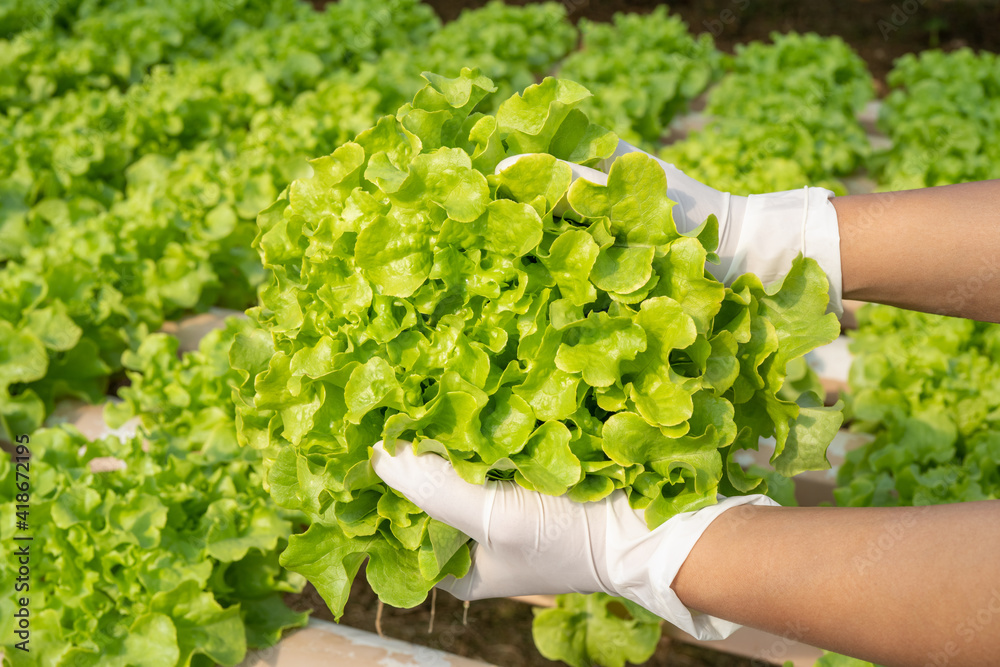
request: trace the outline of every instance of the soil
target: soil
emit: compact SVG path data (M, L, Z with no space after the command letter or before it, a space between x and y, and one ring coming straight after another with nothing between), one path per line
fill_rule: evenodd
M428 632L431 615L431 600L413 609L383 608L381 626L386 636L476 659L501 667L566 667L562 663L547 660L538 653L531 636L532 607L524 603L507 599L484 600L470 603L466 620L463 624L464 603L444 592L437 594L433 632ZM645 665L652 667L762 667L768 664L673 641L663 636L654 656ZM341 623L374 633L378 601L362 575L356 579ZM333 616L311 583L301 594L286 596L286 602L296 610L311 609L315 618L333 621Z
M672 12L681 15L695 33L708 32L714 35L717 47L731 53L736 44L757 40L766 40L771 32L816 32L822 35L839 35L866 60L883 93L885 77L896 57L938 46L949 51L963 46L1000 52L1000 0L842 0L835 2L784 0L678 0L668 3L651 0L561 0L573 22L583 18L608 22L617 11L647 13L660 4L668 4ZM463 9L481 7L488 0L426 0L446 22L455 19ZM510 4L527 4L530 0L506 0Z

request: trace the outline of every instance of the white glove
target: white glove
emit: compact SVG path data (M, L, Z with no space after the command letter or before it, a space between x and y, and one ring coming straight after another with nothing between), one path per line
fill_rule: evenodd
M776 505L769 497L757 495L733 497L698 511L677 515L650 532L640 511L631 509L624 491L616 491L600 502L580 503L527 490L514 483L489 480L482 485L471 485L460 478L446 459L433 454L415 455L409 445L400 440L392 457L377 443L371 461L378 476L433 518L457 528L475 540L470 572L460 580L450 576L437 585L464 600L523 595L603 592L631 600L701 640L723 639L741 626L734 623L686 609L671 587L678 571L708 525L724 511L741 504Z
M667 196L676 203L672 213L679 232L685 233L695 229L711 214L719 220L719 265L708 264L706 269L727 286L744 273L755 273L765 286L780 279L788 272L795 257L800 253L817 261L828 277L830 302L828 311L843 315L840 240L836 211L829 199L835 193L824 188L812 187L782 192L744 197L718 191L686 175L674 166L649 155L661 165L667 176ZM612 163L619 156L641 150L621 140L614 154L601 163L601 171L570 163L574 179L580 177L603 186ZM522 157L516 154L500 162L495 169L498 174Z

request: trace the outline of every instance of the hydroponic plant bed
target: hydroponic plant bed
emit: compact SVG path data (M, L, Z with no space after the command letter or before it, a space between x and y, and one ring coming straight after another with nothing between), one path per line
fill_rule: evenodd
M999 162L983 158L995 145L996 103L997 60L991 54L931 52L901 61L886 82L891 89L873 135L872 79L862 60L840 40L787 34L727 56L664 10L603 25L583 22L573 2L520 8L495 3L443 27L426 5L404 0L376 12L369 1L342 0L317 14L303 3L193 0L146 3L14 0L0 9L0 51L7 65L0 87L0 439L10 454L13 440L30 435L40 480L30 523L54 556L33 570L52 588L33 595L35 629L47 648L33 655L53 664L234 664L249 646L274 644L283 632L306 621L279 601L305 582L276 564L287 540L303 529L304 516L279 511L265 491L261 457L238 444L232 387L246 380L230 365L231 342L247 325L234 321L198 346L210 308L253 306L264 274L254 243L257 215L291 182L307 174L306 159L327 154L414 96L422 68L454 76L466 65L480 65L502 91L476 111L493 114L502 100L548 74L571 73L595 92L584 111L717 186L743 193L825 184L842 193L898 184L917 186L988 177ZM852 505L996 497L995 419L971 388L953 379L942 356L991 373L997 336L994 329L874 310L861 314L862 369L853 379L859 425L878 440L852 457L837 497ZM87 433L36 430L67 416L56 409L63 399L97 402L119 398L107 417L116 425L143 423L141 437L88 443ZM922 419L941 426L933 457L886 469L886 444ZM952 414L913 393L913 424L867 398L929 373ZM11 537L15 499L0 488L0 539ZM13 600L0 597L5 660L9 660ZM677 121L690 101L702 98L707 115L687 124ZM900 349L928 349L926 359L903 355L878 343L901 340ZM815 379L800 365L791 385L816 388ZM937 132L941 127L956 127L955 139L942 150ZM162 328L192 339L177 344L154 332ZM771 491L790 503L792 491L775 480ZM156 644L153 652L128 639L141 634ZM12 476L7 457L1 457L0 479ZM0 580L6 586L13 576L3 560ZM725 656L705 654L706 664L725 664ZM391 159L379 176L391 188ZM77 563L92 576L81 576L63 563ZM273 234L267 252L284 253ZM163 323L195 313L194 323ZM928 348L922 330L937 331Z

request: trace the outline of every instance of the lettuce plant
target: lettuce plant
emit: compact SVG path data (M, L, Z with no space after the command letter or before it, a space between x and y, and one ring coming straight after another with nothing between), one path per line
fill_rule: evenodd
M31 485L30 533L33 537L31 568L31 653L14 649L17 560L0 559L0 652L11 665L94 666L155 665L165 667L240 663L249 648L275 645L284 629L304 625L308 614L291 611L283 602L283 593L302 591L305 579L280 567L277 555L304 520L301 514L277 507L264 491L259 452L237 446L231 388L238 375L229 367L228 356L235 333L248 328L246 320L231 320L225 329L208 334L196 351L177 357L177 340L162 333L147 337L136 352L125 355L133 386L123 390L124 402L105 411L114 425L134 415L142 419L141 433L122 442L114 435L91 442L70 425L38 430L29 436ZM7 452L0 452L0 540L14 545L17 500L14 467Z
M216 304L241 309L253 303L262 272L259 256L252 248L256 216L307 164L308 157L331 150L371 124L379 97L346 72L335 72L286 103L287 90L242 63L226 60L218 62L186 62L171 69L160 68L126 94L114 90L71 92L28 110L13 121L1 116L10 150L0 151L0 361L0 440L37 429L58 399L69 395L97 403L106 394L110 377L121 372L121 352L134 347L166 319ZM357 3L341 3L340 12L355 11Z
M996 54L963 48L950 53L932 49L918 55L907 54L897 60L887 78L891 90L882 109L880 124L892 140L892 147L875 161L881 186L889 190L908 189L996 178L1000 175L1000 143L996 140L1000 123L1000 58Z
M924 505L1000 498L1000 391L1000 325L907 311L883 306L867 306L859 312L859 328L853 335L849 403L854 422L851 428L874 435L872 443L849 453L839 472L835 497L840 506Z
M813 667L879 667L872 663L858 659L824 651L822 657L817 660Z
M737 48L732 70L709 92L707 110L709 125L661 151L663 157L691 175L720 189L744 195L795 189L806 185L827 187L841 194L847 191L834 177L852 174L870 155L870 145L855 115L873 95L873 83L862 59L838 37L775 33L770 44L755 42Z
M226 33L267 30L268 24L289 21L297 15L304 17L306 6L294 1L228 0L224 3L208 0L164 0L160 2L105 2L13 0L0 7L0 59L4 64L4 73L0 80L0 110L9 113L45 103L73 90L124 88L139 82L151 66L191 58L211 58L223 52Z
M546 74L576 46L579 34L567 18L566 8L562 3L552 2L531 3L521 6L507 4L501 0L493 0L480 8L463 11L457 19L445 24L418 48L405 43L382 53L377 63L366 69L370 79L366 86L380 93L384 101L383 112L392 113L424 85L419 73L428 70L447 76L456 76L463 66L476 67L491 79L498 88L497 94L486 97L479 111L495 111L498 102L533 83Z
M613 162L606 187L570 178L570 168L556 159L591 165L610 154L619 140L576 108L590 95L580 84L549 78L502 102L495 116L470 113L495 86L477 70L464 70L455 80L427 74L428 84L406 106L312 164L312 176L295 181L276 203L261 213L256 244L268 273L259 307L249 311L258 328L237 335L230 361L243 377L237 396L240 441L264 452L269 492L279 505L307 513L311 528L290 540L281 564L310 578L339 618L353 580L367 558L367 579L383 601L396 606L414 606L446 574L464 575L470 563L466 536L431 519L376 478L370 464L371 445L382 439L392 452L401 438L447 459L470 484L500 477L544 493L593 502L621 488L653 527L675 514L712 504L718 495L763 491L764 480L744 473L731 457L733 449L756 448L760 436L776 437L774 465L784 475L827 466L824 453L842 418L807 391L795 403L778 397L789 361L836 337L840 326L827 309L827 279L813 260L798 258L781 284L766 286L750 274L725 287L704 270L718 242L714 217L690 234L679 234L672 220L664 172L644 154L627 155ZM502 157L533 153L499 174L493 172Z
M560 660L574 667L590 667L597 664L606 667L624 667L625 663L643 664L653 656L661 636L661 619L631 601L615 598L602 592L589 595L572 594L555 596L556 606L548 609L535 609L532 630L533 639L541 654L549 660Z
M596 121L613 128L625 139L633 143L658 143L674 116L684 111L690 101L703 92L721 73L723 57L708 34L693 37L684 21L661 6L648 15L616 13L612 24L581 20L582 48L568 56L559 68L559 76L581 82L596 94L581 107Z

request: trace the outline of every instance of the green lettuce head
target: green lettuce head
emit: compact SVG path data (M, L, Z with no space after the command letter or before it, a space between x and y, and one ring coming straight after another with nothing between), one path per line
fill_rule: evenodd
M784 475L826 466L825 449L841 422L839 409L826 409L812 392L793 402L779 398L789 362L836 337L840 326L827 309L827 280L816 263L799 257L781 285L764 286L750 274L725 287L704 270L718 242L714 217L689 236L675 230L664 171L645 154L629 154L614 161L606 186L575 180L564 161L597 166L618 145L616 135L591 123L577 107L590 93L576 83L550 78L501 103L495 117L471 112L495 86L474 69L451 80L431 74L412 102L312 165L312 176L293 182L277 202L260 214L256 245L270 276L251 315L257 326L237 336L229 358L244 380L236 393L240 441L263 451L270 494L280 506L305 512L313 522L306 533L291 537L281 563L311 579L338 618L361 564L379 598L394 606L414 606L445 575L463 576L470 565L468 537L431 519L380 481L370 466L371 446L383 439L391 452L399 439L413 441L416 450L446 457L470 484L501 477L538 491L593 502L620 488L653 528L677 513L712 505L718 496L765 491L764 480L744 473L731 455L771 435L777 442L773 464ZM532 152L499 174L493 172L503 157Z

